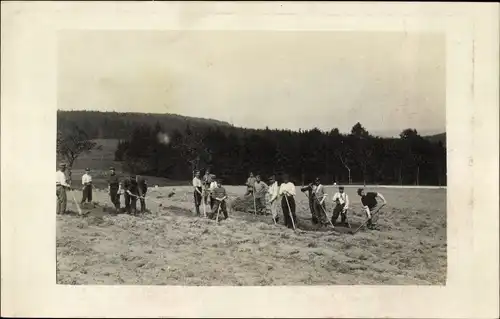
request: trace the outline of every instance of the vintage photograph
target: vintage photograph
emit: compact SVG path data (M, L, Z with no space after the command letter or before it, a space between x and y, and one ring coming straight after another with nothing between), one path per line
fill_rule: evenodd
M340 31L158 30L62 30L57 33L57 112L56 219L57 285L307 286L312 285L447 285L446 37L438 32Z

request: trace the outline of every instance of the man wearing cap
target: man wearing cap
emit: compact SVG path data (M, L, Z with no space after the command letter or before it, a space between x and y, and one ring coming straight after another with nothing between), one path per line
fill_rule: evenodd
M56 211L57 215L66 213L67 197L66 190L72 187L67 183L67 179L65 174L66 170L66 163L61 163L58 170L56 172L56 190L57 202Z
M108 194L110 195L110 199L112 203L117 211L120 209L120 202L121 184L118 175L116 175L115 168L111 166L110 171L110 175L108 179Z
M198 216L200 216L200 211L199 207L201 204L203 192L202 186L202 182L200 179L200 172L197 170L195 173L192 183L192 184L194 191L194 198L196 214Z
M325 194L323 185L321 183L319 178L316 178L313 187L314 209L315 214L319 224L323 226L327 225L328 224L327 220L325 204L325 200L326 196Z
M348 225L347 216L347 211L349 207L349 200L348 196L344 191L344 187L339 185L338 192L335 193L333 197L333 201L336 205L333 211L332 219L331 220L332 224L335 224L339 216L340 213L341 216L341 224L346 225Z
M364 189L360 188L359 188L357 192L358 194L361 198L361 202L368 218L367 227L370 229L375 229L376 225L372 219L372 212L374 212L378 206L377 197L381 199L383 201L383 205L385 205L386 201L382 194L377 192L367 192L365 193Z
M278 195L279 187L274 175L272 175L269 179L269 185L267 193L268 193L268 200L267 204L270 211L275 222L278 223L279 219L278 212L277 213L278 203L278 199L277 201Z
M138 190L138 186L136 178L132 173L124 182L124 187L125 193L124 191L125 199L125 205L127 212L128 212L135 215L137 207Z
M314 203L314 199L313 188L314 184L313 183L309 183L308 185L301 187L301 191L305 193L308 198L308 202L310 211L312 218L312 223L314 224L318 224L318 220L315 213Z
M264 214L266 206L265 198L267 189L268 187L266 183L261 180L261 176L257 174L255 184L255 189L256 209L256 213L263 214Z
M82 204L86 201L90 203L92 200L92 178L90 174L90 169L86 167L84 175L82 177L82 197L81 204Z
M222 212L225 220L229 217L228 216L226 205L227 194L225 189L222 185L222 181L219 177L215 182L215 186L212 190L212 192L214 203L213 208L212 206L212 211L209 217L211 219L215 219L217 215L217 211Z

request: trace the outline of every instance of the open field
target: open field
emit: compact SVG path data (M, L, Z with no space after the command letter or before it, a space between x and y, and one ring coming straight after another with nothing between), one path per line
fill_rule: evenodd
M214 221L194 217L191 187L158 187L150 191L147 202L150 213L137 217L122 214L108 215L101 206L110 204L105 191L94 191L94 200L97 206L84 218L73 215L57 216L57 283L62 284L220 285L318 285L341 284L403 284L443 285L446 281L446 189L367 189L381 191L389 202L379 220L380 231L369 231L365 229L352 236L344 232L312 231L306 196L297 191L297 212L300 231L294 232L281 225L275 226L270 216L255 216L245 212L230 211L230 218L217 225ZM354 228L365 219L360 213L360 204L354 188L346 188L354 209L350 213L351 224ZM226 186L232 196L239 196L245 192L244 187ZM334 190L331 186L328 191L330 202L326 209L331 217L332 208L331 197ZM68 194L68 209L77 211L70 194ZM165 195L175 188L176 194L169 199ZM77 201L82 196L77 192Z

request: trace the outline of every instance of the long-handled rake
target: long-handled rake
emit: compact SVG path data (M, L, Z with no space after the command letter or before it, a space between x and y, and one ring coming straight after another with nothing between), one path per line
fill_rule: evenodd
M290 216L291 222L292 220L293 229L296 230L296 228L295 224L291 210L288 199L287 195L285 193L285 199L287 204L288 210Z
M351 231L348 233L354 235L356 233L367 223L370 218L367 218L355 231ZM375 212L371 213L371 218L379 213L381 208L385 206L385 204L382 204Z
M79 204L76 199L75 195L74 195L73 191L70 191L72 195L72 197L74 201L75 205L76 205L78 210L79 216L82 216L83 214L82 210Z
M333 228L335 228L333 224L330 219L329 219L325 209L319 200L315 195L314 197L317 203L321 208L324 213L326 218L332 227Z

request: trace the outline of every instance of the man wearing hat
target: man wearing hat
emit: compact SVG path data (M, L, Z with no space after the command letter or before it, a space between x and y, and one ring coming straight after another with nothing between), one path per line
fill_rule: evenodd
M349 199L348 195L344 192L344 188L343 186L339 186L338 188L338 192L335 193L333 197L333 201L336 205L333 211L332 219L331 220L332 224L335 224L339 216L340 213L341 216L341 224L346 225L348 225L347 216L347 211L349 207Z
M326 197L323 186L321 183L319 178L316 178L313 187L314 209L315 214L319 224L323 226L327 225L328 224L327 220L325 204L324 202Z
M215 183L215 188L212 189L212 194L214 202L212 209L212 211L209 217L211 219L215 219L217 215L217 212L220 208L220 211L218 211L223 213L224 219L228 219L228 215L226 205L227 194L225 189L222 185L222 180L219 178L217 178L214 183Z
M90 203L92 200L92 178L90 174L90 169L86 167L85 172L85 173L82 177L82 197L81 204L82 204L86 201Z
M112 167L110 169L110 175L108 179L108 192L110 196L110 199L114 206L117 211L120 209L120 198L121 186L118 175L116 174L115 169L116 168Z
M59 164L59 168L56 172L56 190L57 202L56 211L57 215L66 213L67 197L66 190L72 188L67 182L66 173L65 175L66 169L66 164L64 163Z

